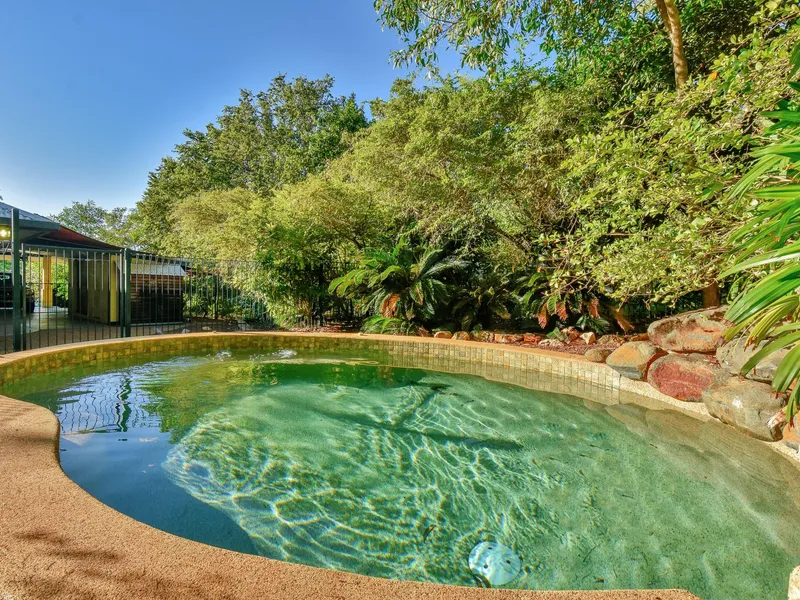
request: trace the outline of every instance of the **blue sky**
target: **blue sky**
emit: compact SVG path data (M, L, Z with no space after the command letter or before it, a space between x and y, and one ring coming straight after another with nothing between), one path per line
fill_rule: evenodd
M370 0L188 1L42 0L35 2L0 0L4 26L0 41L0 194L7 203L42 214L52 214L72 202L91 199L105 207L133 206L144 190L148 174L180 140L184 128L198 129L214 119L224 105L236 102L240 88L263 90L275 75L319 77L329 73L336 78L336 94L355 92L360 101L387 96L392 81L405 73L393 69L388 54L400 44L394 31L381 31ZM455 71L461 62L454 52L442 52L439 63L444 71Z

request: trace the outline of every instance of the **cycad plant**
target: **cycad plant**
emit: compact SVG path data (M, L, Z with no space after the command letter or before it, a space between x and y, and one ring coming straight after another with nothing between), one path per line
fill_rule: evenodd
M546 328L552 317L556 317L559 322L566 324L571 315L575 318L574 324L581 329L603 334L611 329L611 322L605 315L614 319L623 330L634 328L617 308L594 294L577 291L562 292L551 290L550 283L546 275L540 271L531 275L525 275L519 279L517 290L519 307L526 318L535 318L542 329Z
M447 321L448 326L464 331L468 331L478 328L489 329L498 324L507 324L511 322L515 299L512 288L513 279L506 270L499 267L480 266L476 268L473 263L473 270L467 282L462 285L460 297L455 299Z
M749 344L757 345L766 339L770 340L743 365L741 374L745 375L769 355L784 348L791 347L778 366L771 385L776 392L784 392L793 387L786 409L786 416L790 427L799 408L797 379L800 375L800 241L800 114L800 105L795 101L782 101L777 110L764 114L776 122L765 132L771 141L751 153L758 161L731 192L740 197L749 193L761 202L754 217L732 235L732 242L738 249L736 265L723 273L721 277L746 272L753 278L731 305L726 316L735 324L726 334L728 341L746 330ZM800 44L791 54L792 77L800 70ZM800 92L800 82L791 82L790 87Z
M329 287L331 293L344 297L357 300L362 308L374 315L365 322L364 330L385 333L415 333L417 329L436 316L436 311L450 301L450 292L445 277L451 272L466 265L464 261L448 255L442 249L429 249L423 252L415 251L402 242L390 251L372 250L365 253L357 268L332 281Z

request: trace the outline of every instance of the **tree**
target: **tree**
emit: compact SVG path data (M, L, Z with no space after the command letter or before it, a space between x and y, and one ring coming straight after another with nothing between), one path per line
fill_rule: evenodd
M66 227L85 235L113 245L134 248L138 247L141 236L140 223L134 210L122 207L113 208L108 211L91 200L84 203L75 201L69 206L61 210L58 214L49 217Z
M174 238L173 221L169 218L175 206L183 199L203 192L243 188L266 197L282 186L301 181L311 174L321 171L330 160L340 155L349 145L351 135L368 124L365 114L353 96L336 96L332 95L333 77L311 80L301 77L290 81L282 75L275 78L266 90L256 93L242 89L238 105L225 107L215 123L209 124L204 131L184 131L186 141L176 146L175 155L165 157L157 169L149 175L147 188L137 208L150 235L147 242L150 249L161 250Z
M568 75L581 63L593 66L590 70L607 78L638 81L653 80L652 75L642 76L641 71L652 73L659 70L661 61L656 56L648 57L651 48L664 52L654 38L667 39L670 50L672 83L679 88L688 81L689 73L684 21L689 20L689 52L696 60L695 68L712 60L724 48L731 45L730 37L746 30L755 8L754 0L736 0L724 3L720 0L686 0L679 6L675 0L655 0L653 4L634 0L597 0L593 2L572 2L568 0L511 0L507 2L474 2L466 0L375 0L374 5L383 25L399 31L404 48L394 53L395 63L428 67L435 64L439 46L446 42L461 51L463 64L472 68L486 68L491 74L507 66L507 52L513 49L523 53L532 42L547 52L556 52L559 71ZM709 37L715 42L708 46Z
M179 200L173 208L170 221L174 234L171 238L169 252L176 255L203 258L230 259L254 258L257 242L250 211L260 197L254 192L241 188L236 188L231 190L218 190L199 193Z

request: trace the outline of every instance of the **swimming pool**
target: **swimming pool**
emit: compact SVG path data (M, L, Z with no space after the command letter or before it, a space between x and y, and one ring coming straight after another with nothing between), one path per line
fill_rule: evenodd
M781 456L721 425L629 404L608 405L561 394L494 382L475 376L389 366L380 353L322 351L302 349L234 350L108 362L99 367L65 370L8 386L6 393L50 407L62 421L61 462L68 475L88 492L115 509L158 528L205 543L289 561L390 578L476 585L467 563L472 547L485 540L507 545L521 557L522 571L507 587L538 589L686 588L704 598L779 598L786 592L783 577L800 558L800 536L784 524L798 517L796 472Z

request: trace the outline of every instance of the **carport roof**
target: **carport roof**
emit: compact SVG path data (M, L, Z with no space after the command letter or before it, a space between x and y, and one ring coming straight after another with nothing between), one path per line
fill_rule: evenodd
M27 244L37 244L54 247L65 248L83 248L109 250L118 250L122 248L89 237L65 227L52 219L18 208L20 217L20 230L22 241ZM0 201L0 227L10 227L12 211L15 207Z

